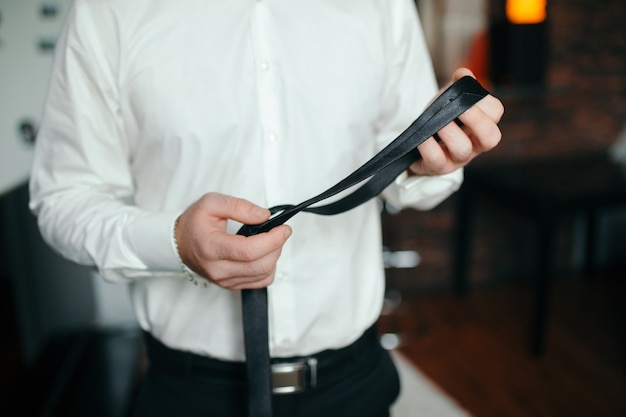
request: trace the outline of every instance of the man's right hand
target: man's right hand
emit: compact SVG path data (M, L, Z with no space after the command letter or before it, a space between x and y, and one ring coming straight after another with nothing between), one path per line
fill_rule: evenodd
M175 230L175 234L181 260L192 270L206 279L224 288L234 290L268 287L273 282L277 262L284 244L291 234L291 228L285 224L277 227L268 232L248 237L226 233L227 220L231 219L246 224L258 224L268 220L270 211L246 200L216 193L208 193L186 209L179 218Z

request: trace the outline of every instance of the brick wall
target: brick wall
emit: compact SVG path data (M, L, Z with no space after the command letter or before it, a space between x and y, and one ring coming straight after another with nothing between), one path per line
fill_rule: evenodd
M504 140L498 151L487 157L493 158L508 157L524 157L608 147L615 141L626 124L626 31L624 27L626 16L626 5L620 0L595 1L591 0L550 0L548 4L549 52L547 75L548 84L546 92L539 94L530 92L526 95L513 92L502 91L502 97L507 109L503 124Z
M474 164L486 164L507 159L522 159L609 148L618 138L626 125L626 32L623 28L626 21L626 6L622 0L548 0L549 54L545 90L494 88L494 93L504 101L506 112L501 124L503 140L496 150L477 159ZM383 213L384 241L393 250L418 250L423 261L417 269L388 270L389 285L408 292L448 288L452 274L452 240L454 228L453 217L456 195L428 213L406 210L394 215ZM471 277L475 284L489 281L518 278L532 273L532 265L522 260L531 258L533 249L533 231L515 215L499 211L486 204L480 207L476 219L477 240L472 250L473 262ZM577 219L566 218L563 222L557 244L559 252L557 268L567 272L573 268L573 235Z

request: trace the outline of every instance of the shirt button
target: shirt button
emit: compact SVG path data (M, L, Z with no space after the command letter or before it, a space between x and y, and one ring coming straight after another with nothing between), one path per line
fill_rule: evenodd
M266 61L264 60L260 62L260 66L261 70L265 71L269 70L269 63Z
M283 272L279 272L281 271L277 272L276 271L275 277L277 281L282 281L286 278L286 274Z
M268 141L272 143L276 142L277 138L276 134L272 132L270 133L269 133L267 137Z

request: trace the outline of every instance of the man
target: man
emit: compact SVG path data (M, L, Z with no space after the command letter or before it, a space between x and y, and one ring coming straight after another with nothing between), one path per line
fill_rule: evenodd
M47 103L37 143L31 181L31 206L46 241L70 260L97 267L104 280L128 284L138 322L145 331L150 363L136 406L136 415L199 416L233 416L245 413L244 352L239 289L268 287L269 297L270 352L275 361L302 364L306 381L285 388L299 392L274 395L276 415L385 416L398 393L398 378L388 355L377 345L374 326L383 302L384 283L379 216L374 200L339 216L300 215L268 232L250 237L234 235L241 224L259 224L270 216L267 206L300 202L328 188L362 164L405 129L436 94L437 86L412 0L235 0L224 2L201 0L76 0L58 44ZM422 158L383 193L394 205L430 209L460 187L463 165L501 140L497 124L503 112L501 103L490 95L460 117L464 127L452 124L440 131L441 145L431 138L419 147ZM470 73L460 69L454 78Z

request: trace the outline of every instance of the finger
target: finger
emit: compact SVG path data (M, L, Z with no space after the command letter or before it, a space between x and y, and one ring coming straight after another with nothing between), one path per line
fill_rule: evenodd
M500 141L502 136L501 132L496 123L480 108L472 108L460 116L459 119L464 123L464 128L468 133L471 139L473 146L474 153L480 153L494 148Z
M493 96L489 94L478 102L475 106L481 108L495 123L499 122L504 112L504 108L502 102ZM469 76L475 79L477 79L473 73L469 68L462 67L455 70L453 74L451 83L465 76Z
M261 288L266 287L272 283L275 280L276 266L266 273L256 275L252 276L238 276L232 277L224 282L225 287L234 290L257 288Z
M201 205L213 216L224 219L231 219L244 224L258 224L263 222L269 218L270 214L269 210L254 204L247 200L217 193L209 193L201 198Z
M280 225L265 233L247 237L246 236L222 234L216 235L214 243L217 257L223 260L227 260L239 262L253 262L281 248L292 233L292 229L287 225Z
M444 152L447 153L448 158L455 163L460 164L469 161L475 154L472 141L461 127L455 123L450 123L438 132L438 135L441 140Z
M426 175L431 175L445 171L448 164L448 158L441 145L432 137L431 137L418 146L421 158L417 163L417 167L415 167L414 172Z
M220 261L211 264L211 270L208 275L210 280L220 286L227 289L256 288L262 287L264 282L267 285L273 281L276 269L276 263L280 255L281 251L280 249L255 262Z
M496 123L500 122L501 119L504 113L504 107L501 101L495 97L491 95L487 95L477 103L474 107L479 109L491 120Z
M247 264L229 261L223 261L218 264L214 264L210 276L211 281L224 288L232 289L244 285L253 284L260 281L264 281L274 276L275 266L265 270L258 267L250 268ZM261 273L250 275L253 270L255 271L259 270Z
M234 290L255 289L266 288L274 282L274 275L266 277L265 279L250 282L240 283L234 285L229 289Z

